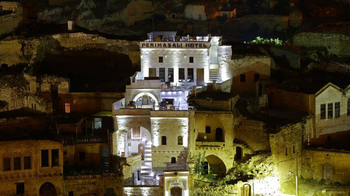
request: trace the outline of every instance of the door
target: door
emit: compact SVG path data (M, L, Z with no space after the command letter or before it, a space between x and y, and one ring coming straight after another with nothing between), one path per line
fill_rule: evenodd
M216 137L216 141L221 141L219 142L223 141L222 137L223 139L223 130L221 128L217 128L216 131L215 135Z
M144 160L144 144L140 143L138 146L138 153L141 154L142 158L141 156L142 160Z
M156 68L149 68L149 77L156 77Z
M204 82L204 69L197 69L197 86L204 86L205 85Z
M171 188L171 196L182 196L182 188L180 187L175 187Z

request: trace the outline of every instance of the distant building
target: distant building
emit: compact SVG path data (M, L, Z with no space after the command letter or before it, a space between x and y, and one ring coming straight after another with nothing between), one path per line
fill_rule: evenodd
M225 7L224 5L220 11L220 16L224 18L230 19L238 17L237 16L237 12L236 8L225 5Z
M205 6L203 5L191 4L187 4L189 5L186 5L184 13L185 13L185 18L190 19L197 20L201 20L206 21L207 19L207 17L205 11Z

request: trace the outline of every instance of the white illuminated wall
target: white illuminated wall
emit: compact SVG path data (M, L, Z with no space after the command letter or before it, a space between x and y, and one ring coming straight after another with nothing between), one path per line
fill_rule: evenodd
M165 68L165 76L169 75L168 74L168 68L174 68L174 80L173 85L181 85L190 86L196 85L197 71L198 68L204 68L204 78L205 82L209 82L209 60L208 56L209 54L208 49L185 49L163 48L157 49L141 48L141 74L139 74L138 79L140 79L143 77L149 77L149 68L156 68L156 76L159 77L159 68ZM188 83L185 82L181 83L178 81L179 75L179 68L185 68L185 79L187 79L187 68L194 68L194 78L193 82ZM189 58L194 56L194 63L189 63ZM163 56L163 63L159 63L159 56Z

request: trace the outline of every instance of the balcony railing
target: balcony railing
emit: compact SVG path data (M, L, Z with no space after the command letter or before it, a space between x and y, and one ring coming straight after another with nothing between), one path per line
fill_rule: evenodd
M224 150L225 144L225 142L211 141L196 141L196 150Z

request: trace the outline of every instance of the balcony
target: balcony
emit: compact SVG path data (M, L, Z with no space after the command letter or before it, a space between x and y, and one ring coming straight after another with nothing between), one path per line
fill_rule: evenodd
M196 150L224 150L225 146L225 142L211 141L196 141Z

